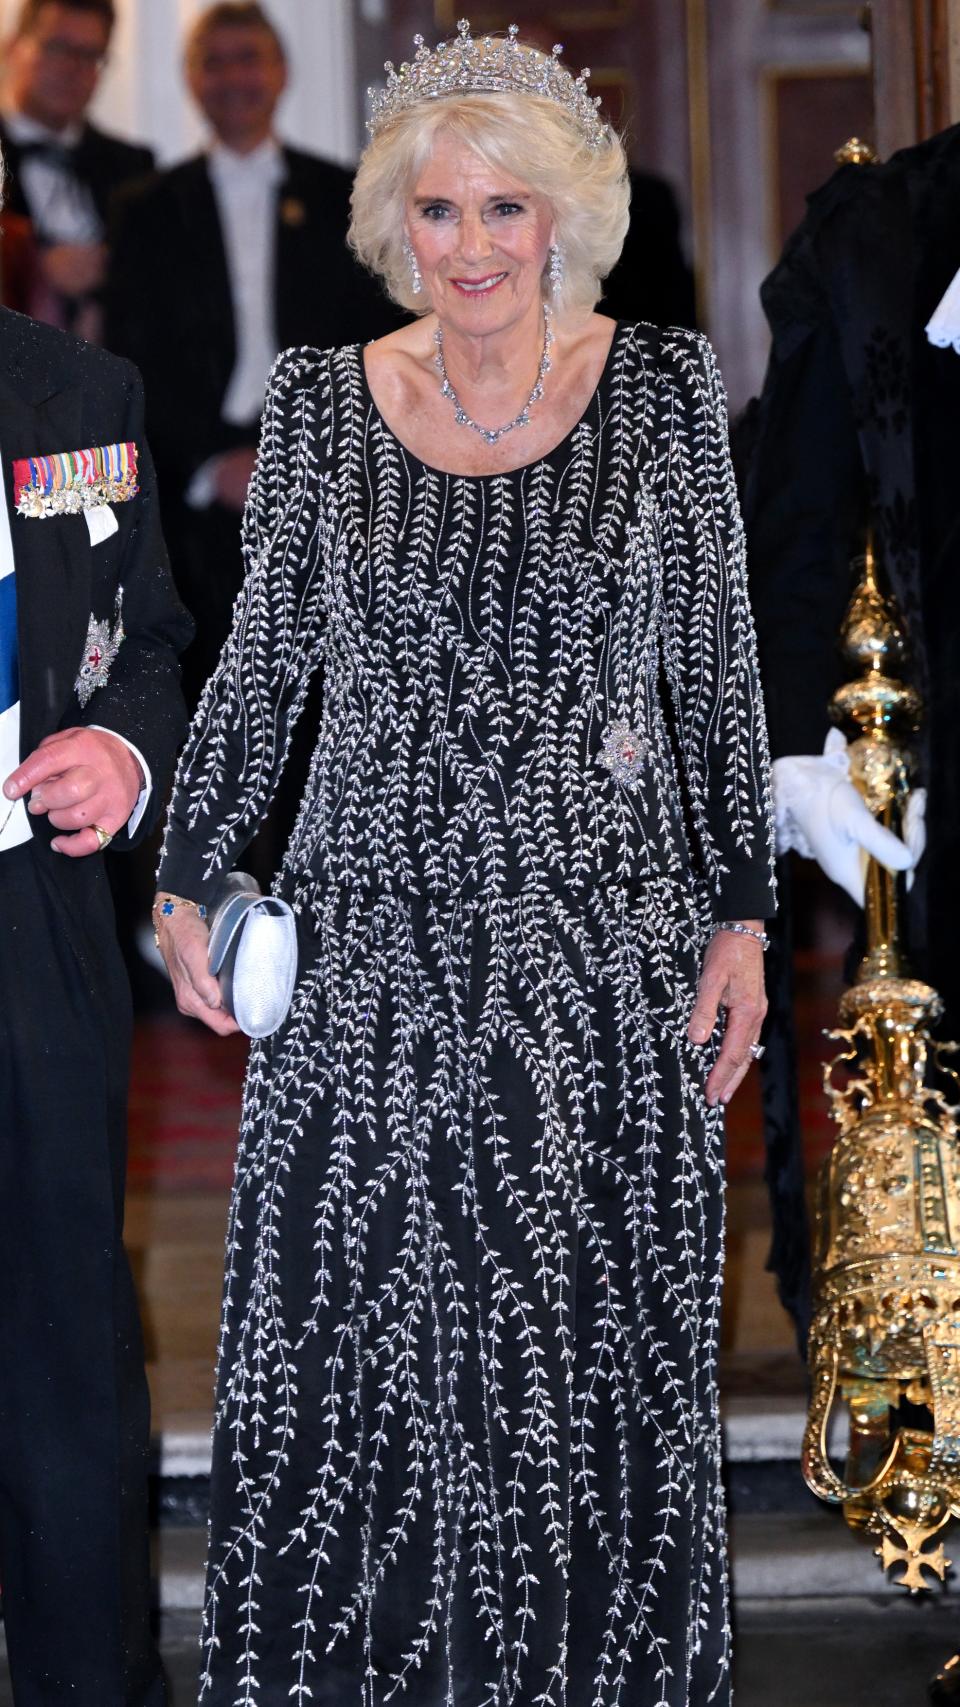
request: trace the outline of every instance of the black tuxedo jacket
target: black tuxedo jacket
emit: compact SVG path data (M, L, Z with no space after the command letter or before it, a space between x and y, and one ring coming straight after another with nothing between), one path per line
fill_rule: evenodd
M110 348L131 358L142 371L146 388L149 432L163 480L182 490L198 467L237 438L221 421L221 409L236 360L235 321L222 227L206 159L201 155L160 175L118 201L113 229L106 343ZM349 218L350 174L334 163L285 147L286 176L277 193L275 305L278 351L296 345L331 346L378 337L405 320L350 254L345 241Z
M136 839L146 836L158 818L186 722L176 657L190 639L191 623L175 595L160 527L154 472L144 438L142 386L131 365L11 311L0 308L0 446L4 498L9 510L16 573L21 695L21 757L28 755L44 737L67 726L102 725L138 746L150 767L154 789ZM94 547L83 514L27 520L14 511L14 462L20 458L133 440L140 451L140 495L114 507L120 531ZM108 681L81 707L76 688L91 617L113 620L121 587L124 637ZM58 876L77 893L102 869L102 861L51 857ZM35 841L46 855L52 832L45 817L32 820ZM129 845L125 833L115 839L118 846Z
M105 229L108 225L114 197L121 188L150 174L154 165L154 156L147 147L126 143L87 123L73 157L74 168L78 178L89 188ZM13 211L29 218L29 211L19 181L21 150L0 118L0 141L7 170L5 201Z

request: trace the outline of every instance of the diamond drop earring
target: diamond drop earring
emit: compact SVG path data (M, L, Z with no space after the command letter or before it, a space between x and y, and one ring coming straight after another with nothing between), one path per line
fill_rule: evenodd
M548 273L551 291L555 301L558 297L563 285L565 270L563 253L558 245L552 244L549 250L549 269Z
M403 250L404 258L409 269L412 288L416 296L423 292L423 278L411 243L407 237L404 241Z

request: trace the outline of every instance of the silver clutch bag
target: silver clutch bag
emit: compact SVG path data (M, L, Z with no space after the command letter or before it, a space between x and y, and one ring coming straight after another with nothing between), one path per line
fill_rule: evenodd
M235 870L225 881L209 913L208 967L218 981L224 1006L247 1036L256 1039L267 1037L278 1029L289 1011L296 979L298 958L295 916L286 902L263 894L251 875Z

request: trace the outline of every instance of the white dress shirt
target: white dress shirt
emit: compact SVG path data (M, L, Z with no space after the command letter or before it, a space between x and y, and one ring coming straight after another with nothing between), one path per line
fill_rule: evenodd
M20 702L0 714L0 787L21 762L20 745ZM32 833L24 798L12 804L0 793L0 852L29 841ZM152 791L152 779L149 767L141 751L124 737L100 725L89 725L115 736L130 750L140 766L144 779L144 783L126 826L129 833L134 834L142 818ZM7 503L0 498L0 580L15 572L13 540ZM42 526L40 521L25 521L23 525Z
M240 427L256 420L262 411L269 373L278 352L275 310L276 218L277 189L286 174L282 148L270 137L257 150L241 156L217 143L210 152L209 169L221 222L230 281L236 337L236 362L222 408L223 420Z
M41 240L48 244L88 244L101 242L103 236L102 223L89 187L81 182L67 166L39 157L28 157L23 162L19 174L20 186L33 223ZM76 147L83 133L78 125L61 132L54 132L19 112L6 111L3 118L12 140L20 146L38 143L67 148Z
M221 412L225 422L243 427L255 421L262 412L268 376L279 349L275 315L276 209L278 187L286 174L282 148L270 137L249 155L239 155L217 143L209 154L209 170L222 228L234 317L236 360ZM218 457L212 457L195 472L185 494L189 507L205 509L215 501Z

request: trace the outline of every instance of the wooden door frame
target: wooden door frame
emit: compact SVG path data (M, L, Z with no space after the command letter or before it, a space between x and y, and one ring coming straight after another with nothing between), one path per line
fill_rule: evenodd
M887 158L899 148L911 146L960 120L960 0L873 0L870 7L873 50L877 143L881 158Z

